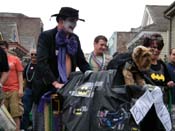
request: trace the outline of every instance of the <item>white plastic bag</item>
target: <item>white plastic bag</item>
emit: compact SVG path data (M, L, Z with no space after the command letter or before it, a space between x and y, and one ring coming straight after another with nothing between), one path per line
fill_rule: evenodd
M4 104L2 106L1 104L0 111L0 128L4 129L4 131L15 131L16 129L16 124L11 116L7 110Z

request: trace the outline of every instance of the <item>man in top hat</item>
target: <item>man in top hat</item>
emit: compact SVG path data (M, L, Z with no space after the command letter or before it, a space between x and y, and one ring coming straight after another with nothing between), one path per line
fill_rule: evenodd
M84 72L91 69L88 63L85 59L84 54L81 48L79 39L77 35L73 33L74 30L77 24L77 20L84 21L83 19L79 19L79 11L70 7L62 7L59 13L57 14L52 15L52 17L55 16L58 24L54 29L48 30L41 33L39 37L37 49L37 65L34 80L33 90L34 96L34 108L32 109L36 110L38 105L39 105L39 101L42 95L48 91L62 88L65 83L69 80L69 76L71 72L75 71L76 67L80 67L78 68L83 72ZM39 127L39 129L35 129L35 126L43 126L41 123L43 121L43 114L41 114L34 112L34 119L37 118L41 118L42 120L39 120L40 123L36 123L37 120L33 122L37 125L34 125L34 130L39 130L43 131L43 127ZM42 116L37 116L35 117L35 115L40 115Z

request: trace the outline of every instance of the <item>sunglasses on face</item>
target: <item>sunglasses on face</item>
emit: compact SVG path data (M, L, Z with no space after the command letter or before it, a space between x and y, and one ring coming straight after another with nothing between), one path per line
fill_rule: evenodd
M150 48L156 49L160 51L162 50L162 47L157 46L153 46Z
M151 46L151 48L156 49L160 51L162 50L163 46L162 44L157 41L152 41Z
M37 56L37 54L35 53L31 53L31 56Z

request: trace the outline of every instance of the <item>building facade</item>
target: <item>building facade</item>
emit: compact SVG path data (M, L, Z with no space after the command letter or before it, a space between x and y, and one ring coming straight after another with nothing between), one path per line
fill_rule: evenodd
M32 48L36 48L36 46L38 39L39 35L43 30L43 24L40 18L37 18L29 17L19 13L0 13L0 31L3 38L5 40L10 43L10 48L17 53L17 55L22 54L24 55L20 56L21 57L25 56ZM23 53L19 52L22 51ZM13 45L15 44L16 46Z
M169 49L174 48L175 48L175 1L166 9L164 13L166 19L167 18L169 21Z
M110 38L108 42L108 50L110 55L112 56L115 52L122 53L126 52L128 51L127 46L128 42L132 40L136 33L131 31L132 32L114 32Z
M168 48L169 39L168 38L168 26L169 22L164 16L164 12L168 7L168 6L150 5L146 5L145 8L143 17L141 25L138 29L137 27L137 33L133 39L127 44L127 46L129 50L133 50L134 47L143 43L142 42L143 37L148 35L148 36L153 33L157 33L161 34L164 40L164 47L161 53L160 57L164 59L165 58L166 58L169 51Z
M130 32L114 32L111 37L109 41L109 48L110 54L115 52L114 51L114 50L120 53L120 52L129 51L127 50L132 51L135 46L142 44L143 37L146 35L149 35L153 33L160 33L163 37L165 45L162 51L161 56L163 59L167 57L169 51L169 47L170 39L169 40L170 34L170 29L169 31L170 22L169 20L165 18L164 13L166 9L167 11L168 6L152 5L146 5L145 8L142 21L140 26L136 28L132 28ZM175 36L175 28L174 28L172 29L171 30L171 37ZM171 26L175 26L175 22L172 20L175 19L173 15L172 19ZM172 44L174 41L172 37L171 42ZM168 9L172 11L174 10L170 9Z

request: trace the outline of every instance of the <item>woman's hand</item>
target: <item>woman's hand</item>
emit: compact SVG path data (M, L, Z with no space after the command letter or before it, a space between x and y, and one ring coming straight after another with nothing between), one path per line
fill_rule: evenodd
M168 87L174 87L175 85L175 83L173 81L169 81L167 84Z

